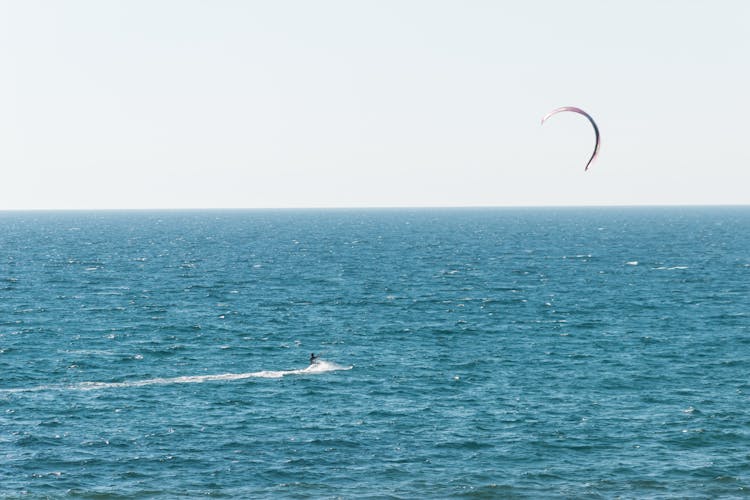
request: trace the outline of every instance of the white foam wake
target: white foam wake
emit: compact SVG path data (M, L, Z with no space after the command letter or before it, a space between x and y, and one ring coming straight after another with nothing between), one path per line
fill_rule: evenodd
M243 373L228 373L224 374L159 378L119 382L82 382L72 385L53 385L22 388L0 389L0 393L32 392L48 390L81 390L85 391L103 389L137 387L153 385L162 385L192 383L200 383L212 381L232 381L253 378L279 378L289 375L317 374L342 370L350 370L353 366L343 366L330 362L319 360L303 369L283 370L267 370Z

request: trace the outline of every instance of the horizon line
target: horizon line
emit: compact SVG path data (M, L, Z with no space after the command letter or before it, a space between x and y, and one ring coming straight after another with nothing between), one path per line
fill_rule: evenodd
M698 203L694 204L686 203L656 203L652 204L630 204L554 205L381 205L323 206L268 206L246 207L223 207L219 206L211 207L89 207L67 208L0 208L0 213L25 212L104 212L149 211L260 211L323 210L327 211L344 210L415 210L436 209L440 210L483 209L510 209L527 208L531 209L546 208L554 209L569 208L590 208L594 209L605 208L695 208L750 207L750 203Z

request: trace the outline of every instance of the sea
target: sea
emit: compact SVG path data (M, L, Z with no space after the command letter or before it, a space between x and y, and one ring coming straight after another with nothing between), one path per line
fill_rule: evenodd
M750 498L750 207L543 208L0 212L0 498L296 498L418 499L422 498Z

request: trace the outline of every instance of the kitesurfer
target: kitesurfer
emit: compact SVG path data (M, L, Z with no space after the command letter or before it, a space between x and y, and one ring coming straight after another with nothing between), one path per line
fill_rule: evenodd
M314 353L311 353L310 358L310 363L311 365L315 363L318 359L318 355L317 357Z

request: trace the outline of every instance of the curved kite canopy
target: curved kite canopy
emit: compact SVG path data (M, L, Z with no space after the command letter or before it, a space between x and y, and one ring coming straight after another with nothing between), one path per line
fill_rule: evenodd
M568 111L578 113L586 117L593 126L595 134L595 146L592 154L585 167L585 171L587 171L590 165L597 156L600 144L600 133L597 125L591 116L580 108L569 106L565 106L556 109L547 114L541 121L542 125L550 117L560 112Z

